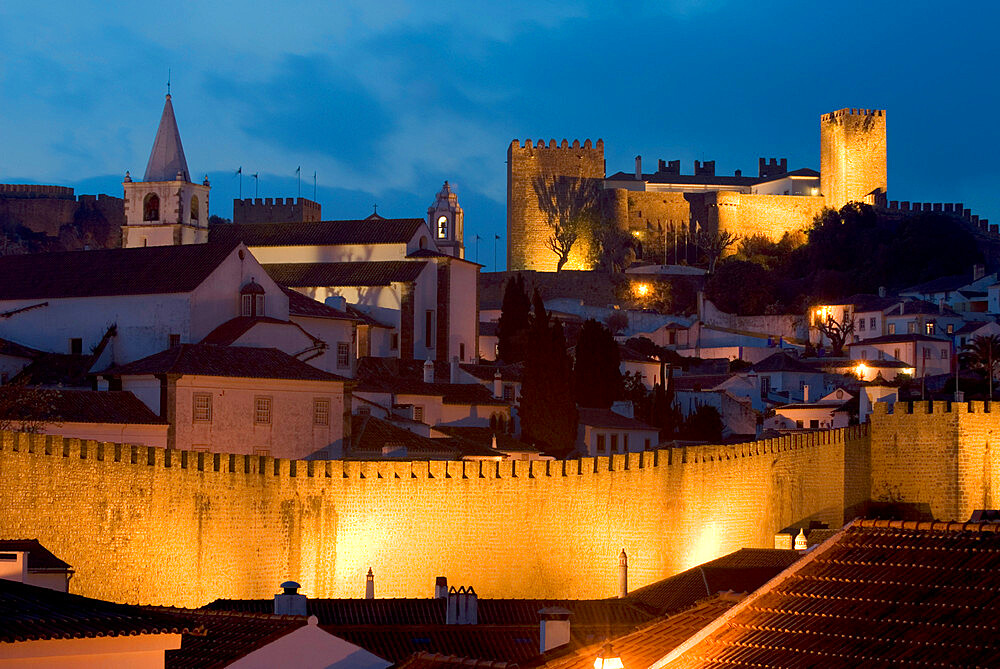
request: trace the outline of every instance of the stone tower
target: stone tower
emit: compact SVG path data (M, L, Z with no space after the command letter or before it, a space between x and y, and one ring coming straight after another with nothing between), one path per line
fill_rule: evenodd
M442 190L437 194L435 202L427 209L427 218L428 226L434 236L436 245L442 252L454 257L464 258L463 230L464 220L463 210L458 203L457 196L451 189L449 183L445 181Z
M559 147L553 138L547 147L543 139L534 144L528 139L523 146L515 139L507 149L507 270L533 270L556 271L558 257L544 245L551 233L546 216L540 209L534 185L536 178L566 177L576 179L603 179L605 175L604 144L599 138L594 146L588 138L582 145L575 139L571 145L564 139ZM574 246L565 269L588 269L586 240L580 239Z
M170 94L168 93L143 180L136 183L127 172L123 183L125 203L125 224L122 229L122 246L135 247L205 243L208 237L209 183L207 178L200 184L194 184L191 180L174 114Z
M861 201L875 190L884 195L887 189L886 110L858 109L842 109L821 116L821 190L829 207L839 209L851 201Z

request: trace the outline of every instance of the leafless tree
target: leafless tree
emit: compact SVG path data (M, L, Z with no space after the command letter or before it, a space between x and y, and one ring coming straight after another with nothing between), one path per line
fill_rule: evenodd
M697 234L696 239L696 243L700 249L704 252L708 260L708 273L713 274L718 261L722 256L726 250L738 242L740 238L740 236L728 231L720 232L712 232L702 229Z
M842 355L844 345L848 342L854 332L854 320L849 313L845 313L841 321L837 321L829 310L824 310L815 320L814 324L821 334L830 341L833 357Z
M594 179L562 176L548 177L541 175L534 180L533 185L538 201L540 210L546 215L548 225L552 231L545 244L558 258L557 271L561 270L568 260L572 248L588 227L593 225L599 203L600 189L598 180Z
M50 419L55 408L55 390L17 385L8 384L0 388L0 431L10 431L34 433L41 432L43 427Z

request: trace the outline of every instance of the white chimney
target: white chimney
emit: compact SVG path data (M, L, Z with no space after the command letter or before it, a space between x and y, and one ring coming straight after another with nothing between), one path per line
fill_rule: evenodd
M878 289L878 296L882 298L886 297L886 287L881 285Z
M803 403L807 403L809 402L809 398L810 390L808 385L804 385L803 388Z
M375 599L374 590L374 577L373 572L371 568L369 568L366 578L365 599Z
M450 367L450 383L455 384L459 383L459 360L458 356L453 356L451 360Z
M628 592L628 579L627 575L628 569L627 555L624 549L620 552L619 561L619 598L623 598L627 596Z
M423 381L426 383L434 383L434 364L432 360L429 359L424 362L423 368Z
M637 180L642 180L642 162L641 155L637 155L635 158L635 176Z
M943 314L944 313L945 303L945 299L940 297L938 305L939 310L939 314Z
M478 625L478 599L474 590L471 586L467 589L463 586L457 590L453 587L449 589L447 599L446 625Z
M808 547L807 539L804 533L804 528L800 528L800 532L796 537L794 543L794 549L798 551L805 551Z
M493 383L493 394L495 399L501 399L503 390L502 378L499 369L495 373Z
M28 574L28 551L10 551L0 553L0 579L10 580L25 583L27 582Z
M570 643L570 624L569 617L573 612L561 607L546 607L538 611L541 619L540 624L540 652L542 653Z
M303 616L307 615L307 599L305 595L298 594L299 584L292 581L287 581L280 584L283 592L274 596L274 615L299 615Z
M435 578L434 598L446 598L448 595L448 591L447 578L443 576L440 576Z

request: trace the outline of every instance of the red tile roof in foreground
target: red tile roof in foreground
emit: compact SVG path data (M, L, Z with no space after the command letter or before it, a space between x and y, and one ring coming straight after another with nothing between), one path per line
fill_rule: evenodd
M182 634L200 630L188 621L147 611L135 606L112 603L25 584L0 578L0 643L9 643L40 640L170 634Z
M928 523L868 520L855 522L823 544L678 649L663 667L773 667L1000 666L1000 617L996 616L1000 597L1000 523Z
M416 653L406 660L396 665L397 669L453 669L457 667L467 667L483 669L517 669L519 664L501 661L478 660L476 659L436 653L421 652Z

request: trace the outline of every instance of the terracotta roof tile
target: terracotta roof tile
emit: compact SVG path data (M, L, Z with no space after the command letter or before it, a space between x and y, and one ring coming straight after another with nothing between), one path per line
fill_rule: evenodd
M134 424L165 425L166 421L155 414L141 401L129 391L96 391L75 389L27 388L16 386L0 386L0 418L18 421L97 423L124 425Z
M346 311L342 311L324 303L318 301L291 289L282 287L289 300L289 316L315 317L345 320L361 320L360 318Z
M263 265L265 269L274 281L284 286L294 287L335 286L388 286L395 282L414 282L427 265L427 261L358 261L356 262L310 263L284 263Z
M636 419L621 415L609 409L585 408L580 407L578 411L580 424L601 428L610 428L658 431L656 427L644 423Z

